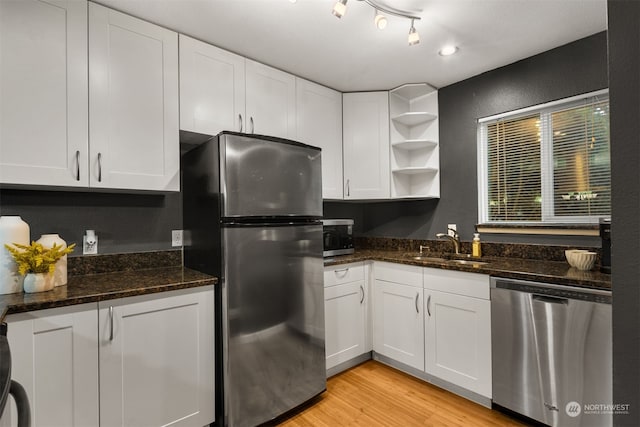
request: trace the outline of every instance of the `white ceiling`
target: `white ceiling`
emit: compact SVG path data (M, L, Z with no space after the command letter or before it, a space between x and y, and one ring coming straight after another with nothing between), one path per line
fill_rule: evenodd
M294 4L287 0L97 0L102 4L111 7L341 91L358 91L390 89L409 82L427 82L439 88L484 72L548 50L606 29L606 0L379 0L395 8L409 11L422 10L417 13L422 19L414 24L421 37L420 45L408 46L407 36L411 21L389 15L387 29L378 31L373 24L374 9L362 1L350 0L345 16L339 20L331 14L334 0L299 0ZM440 57L437 52L446 42L459 46L459 52L451 57Z

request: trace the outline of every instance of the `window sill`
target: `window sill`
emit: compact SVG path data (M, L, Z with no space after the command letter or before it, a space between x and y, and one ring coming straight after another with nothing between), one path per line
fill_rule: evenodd
M527 224L489 224L477 224L476 226L479 233L502 234L518 234L541 235L585 236L599 236L599 224L543 224L539 225Z

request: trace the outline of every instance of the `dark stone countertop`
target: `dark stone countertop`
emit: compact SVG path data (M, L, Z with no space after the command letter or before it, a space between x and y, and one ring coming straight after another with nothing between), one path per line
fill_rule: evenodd
M425 267L429 267L485 274L498 277L534 281L548 283L611 290L611 276L595 270L589 271L581 271L570 266L565 262L556 261L534 260L514 258L483 257L477 260L488 263L466 265L456 264L449 261L415 260L405 251L381 250L356 250L355 254L346 255L325 259L325 266L331 266L369 260L382 261ZM442 254L430 253L424 255L438 257Z
M120 298L217 284L218 278L203 273L178 266L126 271L118 271L96 274L87 274L68 277L68 285L57 287L50 291L35 293L20 293L0 295L0 322L8 314L60 307Z

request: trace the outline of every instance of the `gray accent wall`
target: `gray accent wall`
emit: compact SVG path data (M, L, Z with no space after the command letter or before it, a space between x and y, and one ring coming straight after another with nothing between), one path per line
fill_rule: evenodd
M614 415L614 426L640 426L640 264L638 258L640 251L640 116L640 9L640 1L608 0L609 47L611 160L612 165L612 261L613 305L613 404L629 405L629 414Z
M133 252L171 249L171 229L182 229L182 202L180 193L160 194L123 194L58 191L4 189L0 191L0 215L19 215L30 225L31 239L36 240L41 234L58 233L68 244L75 243L79 246L72 256L82 255L82 237L87 229L94 229L98 237L98 250L99 254Z
M456 223L462 240L471 240L478 216L477 165L477 119L493 115L601 89L608 87L607 64L607 32L602 32L506 66L496 69L440 89L439 96L441 198L437 200L385 202L379 203L326 202L324 215L334 217L340 204L340 215L344 216L351 212L355 218L361 218L362 235L370 236L423 239L434 239L436 233L445 231L448 223ZM599 245L599 238L535 236L529 235L506 236L497 234L483 238L496 242Z

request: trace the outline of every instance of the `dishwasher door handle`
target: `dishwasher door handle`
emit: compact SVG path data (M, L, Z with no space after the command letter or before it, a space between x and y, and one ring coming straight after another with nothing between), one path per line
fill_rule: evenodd
M532 294L532 299L538 301L545 303L557 304L568 305L568 299L566 298L562 298L551 296Z

